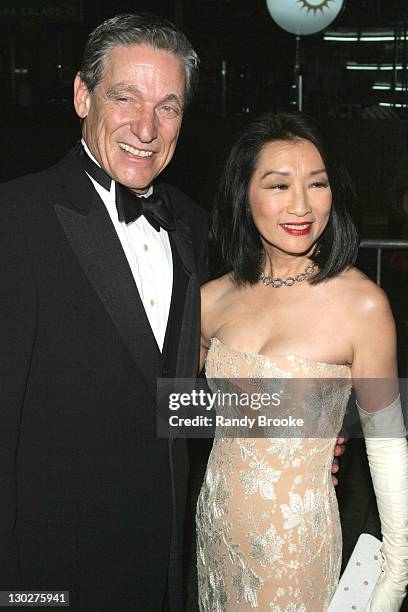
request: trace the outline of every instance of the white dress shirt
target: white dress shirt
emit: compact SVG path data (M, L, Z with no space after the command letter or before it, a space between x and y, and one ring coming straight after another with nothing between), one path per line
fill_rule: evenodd
M135 221L128 224L118 221L115 199L115 181L111 182L110 192L108 191L88 175L98 193L106 207L123 249L134 278L152 330L159 348L162 352L170 307L173 281L173 265L171 248L168 234L162 227L158 233L142 215ZM84 140L82 141L85 151L95 163L99 165L90 152ZM153 191L152 186L144 196L149 196Z

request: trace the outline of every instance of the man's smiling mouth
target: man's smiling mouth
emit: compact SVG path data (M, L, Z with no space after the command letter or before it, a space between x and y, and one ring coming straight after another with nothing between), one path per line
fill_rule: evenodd
M151 157L153 153L153 151L143 150L138 149L133 147L132 146L125 143L118 143L119 147L123 150L135 156L142 157Z

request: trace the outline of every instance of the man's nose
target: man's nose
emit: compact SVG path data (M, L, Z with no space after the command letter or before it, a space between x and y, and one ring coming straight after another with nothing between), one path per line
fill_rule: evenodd
M154 109L146 109L141 110L138 115L132 122L131 127L132 131L138 138L140 142L144 143L148 143L153 141L157 136L157 120L156 115Z

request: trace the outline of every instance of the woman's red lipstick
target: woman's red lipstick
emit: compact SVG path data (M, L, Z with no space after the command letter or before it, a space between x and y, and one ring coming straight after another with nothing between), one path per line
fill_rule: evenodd
M293 236L300 236L307 235L311 230L312 222L305 222L301 223L296 223L280 224L283 230L287 233Z

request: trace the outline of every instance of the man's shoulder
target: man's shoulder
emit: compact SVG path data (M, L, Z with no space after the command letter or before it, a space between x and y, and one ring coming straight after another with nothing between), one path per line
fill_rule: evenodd
M164 189L169 196L173 209L176 214L185 214L189 216L195 216L204 219L207 217L207 213L187 194L171 184L163 182L164 183L160 183L160 189Z
M37 198L40 194L44 199L49 195L50 191L57 189L60 181L60 175L59 170L69 153L66 157L49 167L39 171L31 173L0 183L0 205L12 202L16 204L21 200L25 201Z
M202 282L208 278L207 259L208 225L207 213L199 206L186 194L177 188L166 183L161 183L161 189L165 190L169 197L178 228L182 231L192 248L196 258L200 281Z

